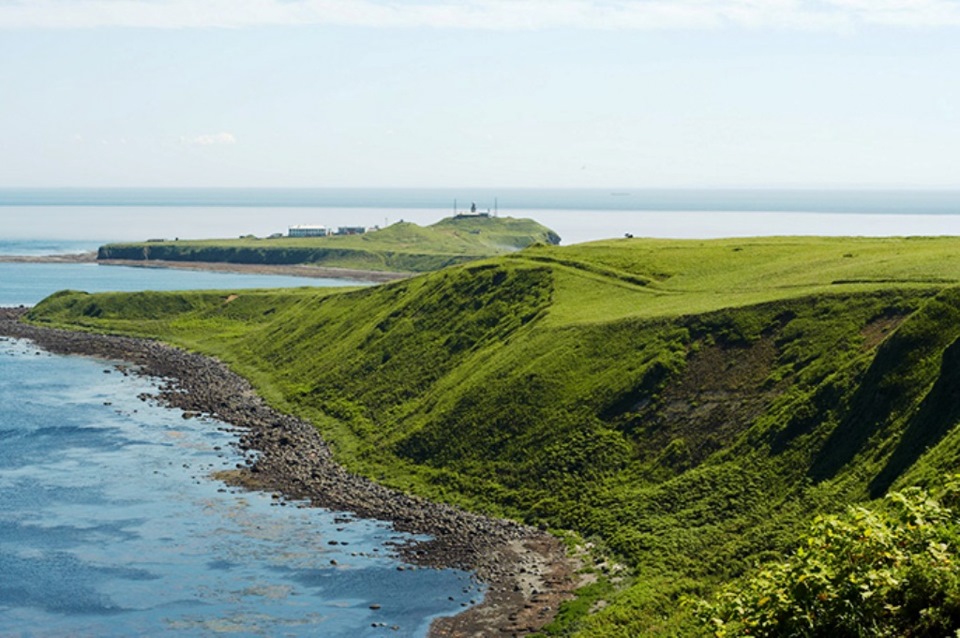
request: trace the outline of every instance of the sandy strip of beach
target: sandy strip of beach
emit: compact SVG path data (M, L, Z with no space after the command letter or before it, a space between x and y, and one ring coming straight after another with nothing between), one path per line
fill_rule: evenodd
M403 559L424 568L454 567L474 572L487 587L485 599L457 616L437 619L429 630L432 637L524 636L534 633L553 620L560 603L571 598L578 583L576 561L569 558L561 541L545 532L512 521L486 517L395 491L348 472L334 461L328 447L311 424L269 408L246 381L217 360L149 340L59 330L28 325L20 320L26 309L0 308L0 335L31 340L40 347L55 353L92 356L130 362L137 373L162 380L155 401L184 411L184 417L207 415L240 428L240 452L257 451L234 469L212 477L233 485L269 492L313 506L354 513L361 517L390 521L398 531L429 535L433 539L397 548Z

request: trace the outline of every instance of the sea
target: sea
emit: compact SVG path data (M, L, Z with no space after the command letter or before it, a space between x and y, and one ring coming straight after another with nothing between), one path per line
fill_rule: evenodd
M282 501L264 493L234 490L211 478L213 472L234 467L244 459L231 447L238 435L224 424L208 418L184 419L182 413L137 398L156 391L155 381L121 373L114 361L49 355L22 341L2 340L0 346L0 633L3 637L220 636L425 636L432 618L456 613L484 594L467 572L405 567L393 549L415 537L396 532L386 523Z
M140 398L155 392L157 381L124 373L122 362L48 354L23 341L2 339L0 347L0 636L425 636L433 618L458 613L484 596L472 575L458 570L416 569L403 563L393 548L412 539L382 522L286 502L269 494L232 490L210 476L245 460L233 447L238 433L211 418L192 418ZM428 224L473 206L500 216L530 217L557 231L564 245L631 236L693 238L787 235L960 235L960 191L812 191L567 189L0 189L0 255L40 255L88 252L109 241L270 235L297 224L384 226L402 220ZM0 306L33 305L56 290L174 290L359 285L355 282L62 263L0 263Z
M0 189L0 240L86 240L88 248L105 241L231 237L250 234L261 236L285 232L291 226L301 224L380 227L403 220L425 225L476 206L478 211L504 216L533 218L556 231L565 245L621 237L701 238L794 235L896 236L901 235L960 235L960 190L686 189L502 189L480 188L402 189L16 189Z

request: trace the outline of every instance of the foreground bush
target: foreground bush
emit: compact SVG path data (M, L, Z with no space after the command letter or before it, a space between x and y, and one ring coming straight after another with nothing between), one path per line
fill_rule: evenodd
M844 515L818 517L795 553L784 561L766 566L744 582L726 588L711 602L700 602L697 615L717 636L826 637L960 636L960 566L957 547L960 542L960 516L953 507L959 502L960 484L955 478L938 500L916 487L889 494L880 508L851 507Z

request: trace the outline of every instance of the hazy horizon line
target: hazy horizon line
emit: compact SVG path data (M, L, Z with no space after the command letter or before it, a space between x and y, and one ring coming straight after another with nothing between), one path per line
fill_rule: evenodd
M282 186L260 185L248 186L226 185L207 185L121 186L117 185L101 186L46 185L40 186L0 186L0 192L53 191L267 191L454 191L462 190L543 191L610 191L618 194L622 192L707 191L849 191L874 192L895 191L960 191L960 185L874 185L870 184L828 185L706 185L650 186L612 185L602 186L557 186L545 185L523 186L474 185L467 184L451 186L393 186L389 185L333 186Z

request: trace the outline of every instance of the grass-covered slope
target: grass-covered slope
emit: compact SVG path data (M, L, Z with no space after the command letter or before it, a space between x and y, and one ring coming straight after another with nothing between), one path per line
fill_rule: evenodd
M378 287L344 292L311 290L246 292L105 294L61 293L43 302L29 314L36 322L159 337L220 356L250 378L275 405L314 420L348 466L392 485L475 508L576 531L610 549L631 568L633 576L614 594L601 582L589 591L610 603L586 617L572 609L561 617L584 636L695 634L699 629L681 596L703 595L792 546L813 515L877 497L893 486L936 485L944 473L960 467L960 239L901 239L770 238L709 241L616 240L563 248L538 245L504 256Z
M553 231L530 219L518 219L506 217L455 217L446 219L425 228L409 222L400 222L379 230L358 235L311 238L251 238L178 241L154 241L138 243L110 244L99 248L98 259L189 261L277 265L301 264L381 271L427 272L481 258L514 251L535 243L559 244L560 239Z

